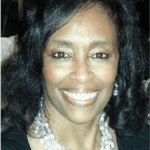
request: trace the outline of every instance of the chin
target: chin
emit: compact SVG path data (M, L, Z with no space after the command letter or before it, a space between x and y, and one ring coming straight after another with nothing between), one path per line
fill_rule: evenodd
M71 122L77 124L84 124L93 122L98 116L99 118L99 116L102 111L97 111L97 114L96 111L92 110L94 111L80 110L80 109L75 112L69 113L69 115L67 115L63 116Z

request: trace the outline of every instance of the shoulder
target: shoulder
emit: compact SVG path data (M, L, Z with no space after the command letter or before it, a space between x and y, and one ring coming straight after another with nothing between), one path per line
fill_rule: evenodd
M117 137L118 144L119 150L149 150L150 144L150 129L148 125L147 125L138 136L128 138L126 137Z
M29 145L28 142L26 135L22 133L15 129L11 128L10 129L6 131L1 134L1 146L2 150L31 150Z

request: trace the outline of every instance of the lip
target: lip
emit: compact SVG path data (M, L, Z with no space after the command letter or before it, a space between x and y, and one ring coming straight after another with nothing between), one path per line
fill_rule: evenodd
M99 89L86 89L86 90L79 88L76 89L72 88L62 88L59 90L63 91L67 91L73 93L88 93L99 92L101 90Z
M99 92L99 90L94 90L86 92L84 90L84 92L80 90L81 91L79 92L79 90L75 90L69 91L71 90L63 90L65 89L61 90L61 92L63 96L64 100L65 100L70 104L75 106L84 107L90 106L94 104L96 102ZM63 92L65 91L68 91L72 93L88 93L92 93L97 92L96 96L94 98L87 100L76 100L72 98L71 98Z

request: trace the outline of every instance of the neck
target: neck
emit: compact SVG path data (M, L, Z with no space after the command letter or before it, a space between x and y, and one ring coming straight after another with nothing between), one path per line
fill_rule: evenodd
M46 115L49 121L50 128L51 128L58 142L66 147L70 149L76 149L81 150L79 149L92 150L99 149L99 147L100 147L98 143L100 142L99 126L98 126L100 115L99 115L93 120L89 122L85 123L75 123L68 120L64 117L62 116L60 117L61 114L53 113L55 111L50 111L51 109L47 110L46 111Z

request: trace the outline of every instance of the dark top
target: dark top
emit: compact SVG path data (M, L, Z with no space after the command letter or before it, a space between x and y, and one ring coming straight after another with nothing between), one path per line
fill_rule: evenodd
M31 150L31 149L28 142L27 138L25 134L20 134L22 133L17 132L17 130L13 129L9 129L9 130L3 133L2 133L1 137L2 141L1 143L2 147L2 150ZM127 138L123 137L124 138L117 137L118 146L119 150L150 150L150 138L149 140L150 134L149 128L147 125L142 132L141 133L141 134L136 137L131 138Z

